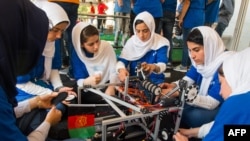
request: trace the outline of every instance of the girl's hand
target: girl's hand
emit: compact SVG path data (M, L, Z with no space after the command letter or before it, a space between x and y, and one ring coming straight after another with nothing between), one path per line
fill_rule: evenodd
M160 71L158 66L154 64L147 64L146 62L142 62L144 63L141 63L141 67L144 72L146 72L146 74L152 74L150 73L154 72L158 73Z
M118 77L121 82L125 82L125 81L127 77L128 75L129 77L129 72L124 68L123 68L119 69L118 73L119 71Z
M45 119L45 121L49 122L51 125L55 125L56 124L60 121L62 116L62 112L59 110L55 108L57 107L53 106L48 113Z
M66 92L70 95L75 95L73 96L77 97L77 95L73 90L73 88L69 87L64 87L60 88L58 92Z
M46 94L38 96L36 98L37 104L39 109L40 108L47 109L52 107L51 101L54 97L58 96L58 92L53 92L50 94Z
M173 137L175 140L176 141L188 141L188 138L180 133L178 131L177 133L173 135Z
M166 95L168 93L176 87L176 84L174 83L161 83L162 84L159 84L160 89L161 87L161 91L162 95ZM177 90L175 93L171 95L171 97L175 97L179 96L179 92Z

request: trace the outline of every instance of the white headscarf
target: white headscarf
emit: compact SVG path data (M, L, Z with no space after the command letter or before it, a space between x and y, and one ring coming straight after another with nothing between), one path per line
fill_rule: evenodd
M121 53L120 57L131 61L140 59L142 57L149 51L152 50L156 50L163 46L165 46L169 47L169 42L167 39L156 33L155 32L155 25L153 16L149 13L145 11L140 13L136 16L136 17L133 24L133 28L135 35L132 36L126 43ZM144 42L140 40L136 34L135 23L138 20L142 20L146 24L149 29L151 33L151 35L148 41ZM168 56L169 53L166 55ZM169 50L167 51L169 52Z
M234 52L230 51L225 51L225 47L223 42L222 40L215 30L207 26L201 26L194 28L194 29L198 28L201 33L203 37L204 55L204 64L202 65L196 65L193 59L190 56L192 64L203 77L201 85L199 92L199 94L203 95L207 95L208 88L213 78L215 73L223 61L224 60L228 58Z
M89 75L91 75L95 74L96 71L101 71L102 73L102 79L100 83L101 84L103 84L109 80L111 81L115 81L116 73L115 75L116 56L112 46L107 42L105 41L101 41L100 46L98 52L94 54L94 56L90 58L86 56L85 52L82 49L80 39L80 35L83 29L89 25L91 25L88 23L80 22L76 24L72 31L72 40L74 47L75 50L80 60L85 64L88 71Z
M250 74L249 76L250 70L250 66L248 61L250 60L250 47L247 47L247 48L243 50L236 53L229 58L223 62L223 70L225 78L227 81L232 90L232 92L230 95L230 96L235 95L242 94L247 92L250 91Z
M64 21L66 21L69 23L68 26L69 26L70 22L66 13L62 7L55 3L46 1L44 0L38 0L33 3L38 7L42 9L46 14L49 20L49 29L51 29L56 25ZM44 79L48 80L50 76L52 64L52 60L54 56L55 48L55 41L49 42L51 41L47 41L42 55L45 56L45 61L44 65L45 69L44 76L45 77Z

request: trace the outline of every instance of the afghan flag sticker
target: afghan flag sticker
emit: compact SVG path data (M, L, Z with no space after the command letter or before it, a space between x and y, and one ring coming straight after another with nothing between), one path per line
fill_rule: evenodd
M83 115L78 115L68 116L68 126L69 134L71 138L77 138L84 139L93 137L95 133L95 124L94 119L95 121L95 116L91 114L85 114Z

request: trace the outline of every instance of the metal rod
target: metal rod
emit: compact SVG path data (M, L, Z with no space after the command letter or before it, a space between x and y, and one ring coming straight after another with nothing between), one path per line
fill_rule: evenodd
M123 113L112 101L106 98L104 98L107 103L118 113L121 117L125 117L127 115Z
M131 17L127 16L122 16L114 15L100 14L94 14L82 13L78 13L78 16L98 16L107 17L120 18L124 18L128 19Z
M108 95L104 93L99 90L98 90L91 88L87 90L91 91L92 91L92 92L101 96L104 98L107 98L115 102L125 106L132 109L133 110L138 111L136 112L141 112L141 108L139 108L133 105L123 101L114 97Z
M181 97L182 102L181 100L181 106L179 107L181 107L178 112L177 115L178 113L177 118L175 125L174 133L176 133L179 129L180 124L182 116L184 105L185 101L184 103L184 96L185 92L183 89Z
M128 94L129 81L129 77L130 76L126 77L125 82L124 91L123 96L124 94L124 99L123 99L125 102L125 98Z
M81 88L83 89L88 88L101 88L109 86L120 86L125 84L121 83L106 83L106 84L92 85L85 85Z
M81 95L82 97L81 91L83 88L82 87L78 87L78 91L77 89L78 94L77 99L78 97L78 104L81 104Z

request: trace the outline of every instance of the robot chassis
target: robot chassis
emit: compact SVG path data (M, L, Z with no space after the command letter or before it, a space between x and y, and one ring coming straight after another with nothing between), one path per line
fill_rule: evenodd
M78 90L78 105L88 106L88 104L81 104L81 94L80 94L82 90L86 91L90 91L94 93L103 97L104 99L113 110L117 112L118 116L112 117L107 119L103 118L97 118L94 120L100 122L100 126L96 126L96 134L94 138L101 138L102 141L106 141L109 133L110 135L110 130L117 130L113 136L119 140L126 139L138 136L145 133L134 133L126 134L125 131L127 127L136 125L141 127L145 131L146 135L149 135L148 140L157 141L166 141L170 139L174 133L176 133L179 128L180 122L185 101L186 95L187 82L184 80L179 80L179 86L178 86L166 94L165 95L161 95L161 89L157 86L146 80L146 76L142 70L143 69L137 69L137 77L126 78L123 91L119 91L119 96L124 98L119 98L108 95L95 88L105 87L106 86L113 85L117 88L122 85L121 83L113 84L108 84L93 86L87 86L79 87ZM140 103L133 103L137 100L128 94L129 81L131 78L139 80L143 87L154 95L161 96L159 102L153 105L148 105L146 106ZM175 126L173 130L169 131L165 130L161 131L161 135L159 135L161 122L166 114L170 113L175 111L176 115ZM115 104L116 103L132 110L131 114L128 115ZM145 119L149 117L155 117L154 124L153 126L151 122L149 126ZM181 92L178 98L169 97L177 91ZM119 127L118 123L124 123L123 128ZM145 79L141 82L140 79ZM69 104L73 106L76 104Z

